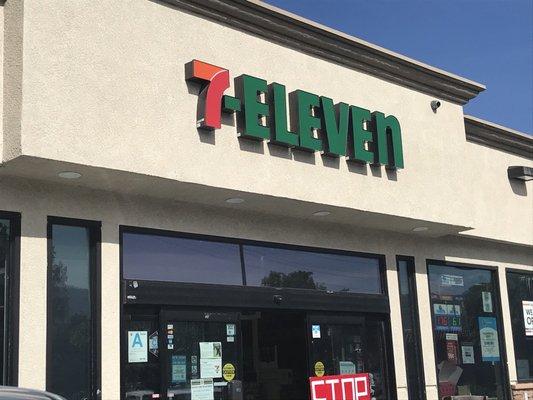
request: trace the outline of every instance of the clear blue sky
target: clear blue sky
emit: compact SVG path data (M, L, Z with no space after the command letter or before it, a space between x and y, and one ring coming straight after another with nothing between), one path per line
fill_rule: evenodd
M465 106L465 113L531 134L533 133L533 0L266 0L271 4L407 56L483 84L488 88Z

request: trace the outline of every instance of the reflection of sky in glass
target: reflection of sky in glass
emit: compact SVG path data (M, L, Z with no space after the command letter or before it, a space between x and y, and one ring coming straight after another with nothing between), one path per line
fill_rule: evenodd
M325 286L327 290L338 292L343 291L362 293L381 293L379 262L378 258L367 258L327 253L322 253L285 249L254 246L244 246L244 255L247 284L251 286L262 286L262 280L268 276L272 271L285 274L289 274L295 271L303 271L312 272L312 278L317 285Z
M429 270L429 274L431 293L433 295L444 296L462 296L466 294L470 288L477 285L492 284L492 276L491 271L483 269L465 268L437 265L430 265ZM464 286L450 286L442 285L441 278L442 275L452 275L464 277Z
M398 274L399 278L400 294L403 295L409 295L410 288L409 287L409 283L407 271L408 265L406 261L402 260L398 261Z
M84 227L53 225L53 247L55 254L54 264L62 263L67 269L67 285L75 288L84 289L88 289L89 281L89 230Z
M132 233L123 233L123 260L124 278L129 279L200 283L206 283L236 285L242 285L242 272L238 245L232 244L172 237Z

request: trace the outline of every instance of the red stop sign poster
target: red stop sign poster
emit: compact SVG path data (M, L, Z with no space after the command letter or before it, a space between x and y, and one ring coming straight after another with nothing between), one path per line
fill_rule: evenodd
M369 375L365 373L363 374L351 374L330 376L316 377L309 378L310 386L311 400L371 400Z

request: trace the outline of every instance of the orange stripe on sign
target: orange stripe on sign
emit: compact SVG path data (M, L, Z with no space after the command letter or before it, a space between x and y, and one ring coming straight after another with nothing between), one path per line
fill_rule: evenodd
M211 81L214 75L219 72L226 69L210 64L197 60L193 60L193 75L195 78L202 79L207 81Z

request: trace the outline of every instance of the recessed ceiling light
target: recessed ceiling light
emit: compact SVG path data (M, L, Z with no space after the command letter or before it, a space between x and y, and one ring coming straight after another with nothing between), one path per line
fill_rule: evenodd
M241 198L229 198L225 200L227 203L234 204L239 204L244 203L245 200Z
M64 171L59 173L58 172L58 176L61 178L66 179L78 179L82 176L80 173L72 171Z
M313 213L313 216L322 217L327 216L331 214L329 211L318 211Z
M416 227L413 229L411 230L414 232L420 232L427 231L430 229L427 227L423 227L424 226L420 227Z

